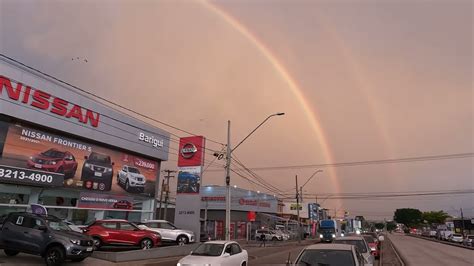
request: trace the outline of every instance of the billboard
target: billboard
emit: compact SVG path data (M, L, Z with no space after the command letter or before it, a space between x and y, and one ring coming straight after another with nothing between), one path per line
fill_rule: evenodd
M201 136L193 136L181 138L179 144L178 165L177 190L175 216L175 224L179 227L188 229L194 232L196 236L200 236L200 211L201 203L200 199L202 175L201 174L204 161L205 138Z
M120 196L107 194L103 194L87 192L81 192L80 197L78 203L78 207L81 208L106 209L119 210L117 209L125 210L129 210L133 209L133 198L126 196Z
M177 187L177 194L199 194L200 190L201 172L201 166L196 166L198 167L180 167L178 172Z
M155 190L155 184L159 166L157 162L116 150L74 139L23 126L10 124L0 160L0 164L16 169L47 176L45 180L41 175L38 181L47 180L36 184L29 184L22 180L17 180L9 183L44 186L52 185L47 182L51 180L55 185L104 192L110 192L114 194L140 194L148 196L154 196ZM64 182L55 181L55 176L60 176ZM35 175L33 182L37 180ZM0 178L0 182L4 180Z

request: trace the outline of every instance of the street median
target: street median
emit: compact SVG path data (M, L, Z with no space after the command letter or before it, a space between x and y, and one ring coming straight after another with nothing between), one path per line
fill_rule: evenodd
M187 255L199 245L199 243L180 246L171 246L154 248L146 250L135 250L115 252L101 251L95 251L91 256L95 258L113 262L124 262L144 260L155 259L170 257L183 256Z

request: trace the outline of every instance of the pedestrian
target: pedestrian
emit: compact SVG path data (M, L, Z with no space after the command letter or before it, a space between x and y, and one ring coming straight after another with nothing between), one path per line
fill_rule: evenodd
M260 238L261 242L259 247L263 247L261 246L265 247L266 245L266 236L264 232L262 232L262 235L261 233Z

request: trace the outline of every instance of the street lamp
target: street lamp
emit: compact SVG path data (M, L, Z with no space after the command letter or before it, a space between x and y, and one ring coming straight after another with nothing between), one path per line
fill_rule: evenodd
M301 201L303 204L303 187L318 173L323 172L323 170L318 170L314 172L300 188L300 192L298 192L298 180L296 175L296 191L297 209L297 223L298 229L297 227L298 237L298 242L302 241L301 240L301 228L300 224L299 205L299 200L301 196Z
M271 114L265 119L254 129L243 139L232 149L230 145L230 119L228 122L227 142L226 161L226 166L225 164L226 172L226 222L225 239L230 241L230 212L231 206L230 183L230 177L231 155L233 151L234 151L247 139L259 128L267 121L271 118L275 116L281 116L286 113L278 112L280 113Z

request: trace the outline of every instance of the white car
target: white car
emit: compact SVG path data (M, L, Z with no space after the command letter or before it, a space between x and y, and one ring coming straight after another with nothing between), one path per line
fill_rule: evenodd
M462 234L452 234L449 239L450 242L461 243L463 243L463 239L464 241Z
M371 253L371 251L365 239L361 236L351 236L347 237L341 237L337 238L332 242L335 244L347 244L354 245L359 252L361 253L365 260L365 265L368 266L372 266L374 263L375 258L374 257Z
M306 247L301 251L296 260L294 264L289 261L288 260L287 265L333 265L356 266L365 266L365 260L363 256L354 245L346 244L314 244Z
M144 190L146 182L146 179L144 175L140 173L139 169L136 168L131 166L125 165L124 165L122 169L118 172L117 177L117 183L123 187L128 192L137 191L142 193Z
M246 250L242 249L238 243L234 241L209 241L204 243L199 246L187 256L181 259L177 264L177 266L197 265L216 266L246 266L248 263L248 254Z
M180 229L171 223L165 220L148 220L138 225L139 228L154 231L160 233L163 242L175 242L179 245L182 245L195 242L196 240L194 232L189 230Z

